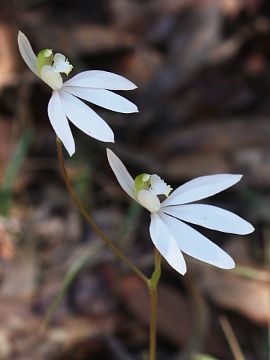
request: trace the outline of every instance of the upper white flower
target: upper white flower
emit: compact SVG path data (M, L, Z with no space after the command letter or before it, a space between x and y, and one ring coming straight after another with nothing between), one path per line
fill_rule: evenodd
M101 141L110 142L114 142L114 135L111 129L103 119L99 116L94 111L78 98L88 101L94 104L116 112L127 113L139 112L137 106L123 97L108 90L131 90L136 88L135 84L121 76L109 72L96 70L82 72L67 81L63 82L61 73L68 75L73 67L63 55L59 53L53 54L52 49L44 49L36 56L26 36L22 32L18 32L18 44L21 55L25 62L32 71L48 85L52 88L53 92L48 105L48 115L53 128L60 139L71 156L75 151L75 144L69 124L68 119L81 130L87 134Z
M150 235L155 246L161 254L175 270L182 274L186 273L186 265L182 252L200 260L224 269L230 269L235 267L235 263L231 257L219 247L203 235L185 223L186 222L202 226L207 228L224 232L242 235L248 234L254 231L253 226L249 223L237 215L233 213L215 206L200 204L188 204L209 197L222 191L230 187L235 184L241 179L242 175L222 174L199 177L188 182L179 187L169 195L172 190L160 177L156 175L142 174L133 179L122 162L111 150L107 149L107 154L110 165L119 183L128 195L144 207L151 212ZM161 202L158 196L162 196L166 199Z

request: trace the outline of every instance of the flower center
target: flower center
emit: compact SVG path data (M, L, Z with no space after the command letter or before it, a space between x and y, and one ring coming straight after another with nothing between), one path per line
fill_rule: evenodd
M62 88L63 83L61 73L69 74L73 67L65 57L65 56L57 52L54 56L52 49L45 49L40 51L37 57L37 63L38 73L41 79L50 86L53 90Z
M158 175L154 174L152 175L143 173L139 175L135 178L135 193L137 197L139 203L146 208L151 212L155 212L159 211L160 207L160 201L158 196L163 195L168 196L172 190L171 186L167 185Z

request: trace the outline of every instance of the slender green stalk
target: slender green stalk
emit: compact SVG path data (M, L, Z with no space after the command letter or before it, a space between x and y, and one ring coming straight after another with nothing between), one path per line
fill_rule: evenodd
M189 296L191 301L192 311L192 327L190 335L185 347L182 352L181 355L183 359L190 359L195 360L195 354L199 354L200 352L205 335L208 321L207 320L207 316L208 316L205 302L202 295L200 291L196 285L191 275L187 274L182 280L184 286ZM207 360L206 358L204 359L203 358L200 360Z
M240 346L240 345L235 334L231 325L229 321L226 316L221 316L219 320L225 336L227 340L234 358L236 360L245 360L245 358Z
M151 277L148 282L148 286L150 297L150 304L151 308L150 315L150 328L149 333L150 331L149 337L150 335L149 346L149 360L156 360L156 344L157 322L157 313L158 297L158 293L157 288L159 281L161 273L161 256L159 252L155 248L155 267L154 272L153 272Z
M149 290L150 298L151 313L150 318L150 326L149 353L149 360L156 360L156 347L157 309L158 295L157 288L159 281L161 273L161 256L159 252L155 249L155 268L150 279L149 279L134 265L129 261L126 257L115 245L99 228L94 221L91 215L86 210L81 203L77 195L74 190L66 169L63 156L62 143L60 139L56 137L57 141L57 146L58 158L61 171L68 191L74 203L82 215L98 236L102 238L104 242L108 245L117 257L126 263L126 265L140 277L147 285ZM74 271L72 271L71 276L67 277L67 282L63 285L65 289L70 280L74 278ZM56 299L56 303L58 303L59 299Z
M134 265L127 258L115 245L100 229L96 224L93 219L89 212L86 211L74 190L70 179L67 172L64 161L63 155L62 142L58 137L56 138L58 157L60 167L65 183L67 189L74 203L77 207L81 214L96 233L111 249L118 258L125 262L128 267L133 271L147 284L148 284L149 279Z

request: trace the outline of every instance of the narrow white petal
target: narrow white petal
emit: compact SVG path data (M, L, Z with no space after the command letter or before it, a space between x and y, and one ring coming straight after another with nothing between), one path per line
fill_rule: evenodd
M102 89L98 89L79 87L66 86L64 85L65 91L71 94L81 98L94 104L110 110L122 113L131 113L138 112L137 106L130 101L119 95L107 90Z
M107 148L107 155L109 163L119 183L123 189L129 196L135 200L135 196L134 192L135 186L133 178L131 176L122 162L111 150Z
M60 97L64 111L69 120L82 131L88 135L101 141L108 142L114 142L114 135L111 129L104 120L89 107L79 99L61 89L59 92Z
M216 266L220 268L227 269L235 268L235 264L233 260L228 254L215 244L197 231L188 225L179 220L160 212L160 217L166 224L175 240L176 240L179 247L182 251L191 256L205 262Z
M65 84L65 86L74 86L94 88L98 89L119 90L132 90L138 87L130 81L123 77L119 75L110 72L97 70L90 70L92 71L87 71L80 73L69 80Z
M174 269L181 274L185 275L186 271L186 264L183 256L177 245L175 240L167 228L167 227L157 214L151 214L150 233L151 238L155 246L161 254Z
M243 235L248 234L254 231L254 227L249 223L237 215L231 212L215 206L199 204L189 204L185 205L171 206L166 207L162 207L162 211L179 219L211 229L220 231L228 233Z
M53 128L56 134L60 139L71 157L75 151L75 145L73 137L69 126L68 121L62 108L61 102L59 96L58 91L53 91L52 96L49 102L48 107L48 115Z
M18 44L19 50L23 59L32 72L38 75L37 66L37 58L33 50L29 41L25 35L20 31L19 30L18 37Z
M206 198L216 194L230 187L236 183L241 179L242 175L222 174L214 175L200 177L192 180L184 184L176 189L163 203L164 206L173 205L179 205L188 203Z

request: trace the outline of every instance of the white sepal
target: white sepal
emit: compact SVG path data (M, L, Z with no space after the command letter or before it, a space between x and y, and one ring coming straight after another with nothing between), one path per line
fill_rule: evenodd
M138 87L130 81L123 77L119 75L110 72L97 70L91 70L80 73L69 80L64 84L67 86L76 86L83 87L100 89L115 90L132 90Z
M199 204L187 204L183 205L162 207L162 211L184 221L194 224L198 225L214 230L221 231L227 233L231 233L235 234L244 235L248 234L254 231L254 227L248 222L237 215L231 212L221 208L209 205Z
M114 142L114 135L111 129L104 120L83 102L77 98L61 89L59 93L62 105L65 113L69 120L82 131L91 136L101 141L108 142Z
M58 91L54 90L48 105L48 115L52 126L57 136L59 137L71 157L75 151L75 145L72 133L71 132L68 121L62 108L62 105L59 96Z
M19 50L23 59L32 72L38 75L37 64L37 58L33 50L29 41L25 35L20 31L19 30L18 37L18 44Z
M182 185L175 190L171 194L163 203L164 206L173 205L179 205L188 203L206 198L216 194L230 187L241 180L242 175L226 174L219 174L217 175L212 175L200 177L192 180Z
M166 224L170 232L177 242L179 248L185 253L197 259L213 265L223 269L231 269L235 267L235 264L232 258L224 251L210 240L188 225L177 219L165 214L160 211L159 215Z
M73 95L90 102L101 107L117 112L124 113L131 113L138 112L137 106L130 101L119 95L107 90L103 89L98 89L82 87L68 86L64 85L65 91Z
M112 170L114 173L119 183L123 189L129 196L135 200L135 186L133 178L131 176L122 162L111 150L107 148L107 154L108 160Z
M164 223L157 214L151 214L150 233L151 238L156 248L172 267L178 272L183 275L186 273L186 264L183 256L177 245L175 240Z

